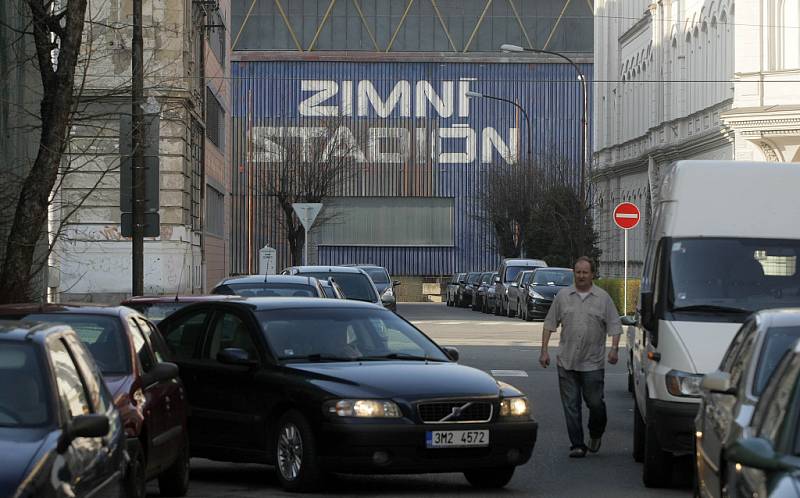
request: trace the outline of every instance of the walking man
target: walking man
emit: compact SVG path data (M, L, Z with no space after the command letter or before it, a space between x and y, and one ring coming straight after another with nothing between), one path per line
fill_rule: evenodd
M596 452L600 449L602 436L606 428L607 418L604 400L604 371L606 336L612 336L612 347L607 356L609 364L616 364L618 360L618 346L622 328L617 310L609 295L603 289L593 286L594 264L588 257L579 257L574 265L574 285L563 289L557 294L544 321L540 362L545 369L550 363L548 344L550 336L561 325L557 363L560 394L571 444L569 456L573 458L585 457L587 451ZM582 398L589 410L589 445L585 444L582 423Z

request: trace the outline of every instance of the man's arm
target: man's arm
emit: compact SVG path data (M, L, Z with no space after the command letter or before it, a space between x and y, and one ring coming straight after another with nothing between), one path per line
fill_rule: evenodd
M547 368L550 364L550 360L548 350L548 346L550 337L553 331L545 328L542 333L542 343L539 362L543 368Z
M559 320L560 301L559 296L561 294L557 294L545 318L543 325L542 338L542 342L539 362L542 367L545 368L550 365L550 359L548 349L549 341L551 334L555 332L558 326Z
M608 361L611 365L618 363L618 356L619 344L621 333L616 335L612 336L612 346L608 354Z
M611 365L618 363L618 355L620 338L622 333L622 327L619 316L619 313L609 296L607 307L607 334L612 336L612 346L608 354L608 361Z

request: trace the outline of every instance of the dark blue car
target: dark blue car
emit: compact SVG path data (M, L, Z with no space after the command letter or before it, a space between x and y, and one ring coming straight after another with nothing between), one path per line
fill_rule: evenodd
M125 466L125 438L119 414L91 356L72 329L64 325L26 324L18 322L0 322L0 450L0 496L27 497L55 497L70 496L117 497L123 494L122 480Z

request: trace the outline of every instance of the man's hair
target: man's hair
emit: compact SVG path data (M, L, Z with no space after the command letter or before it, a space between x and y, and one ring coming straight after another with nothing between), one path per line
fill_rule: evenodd
M591 273L595 273L595 266L593 260L586 256L582 256L578 258L577 258L573 266L573 270L577 265L578 263L582 262L586 262L589 264Z

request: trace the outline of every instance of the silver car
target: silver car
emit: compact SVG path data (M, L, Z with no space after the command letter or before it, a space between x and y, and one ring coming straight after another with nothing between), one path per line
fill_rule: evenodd
M700 383L704 391L695 422L696 430L696 456L698 494L702 496L717 497L732 495L726 486L736 474L734 461L730 461L727 454L733 444L749 435L755 407L768 382L771 375L784 355L800 337L800 308L764 310L754 314L742 325L730 345L717 371L707 374Z

